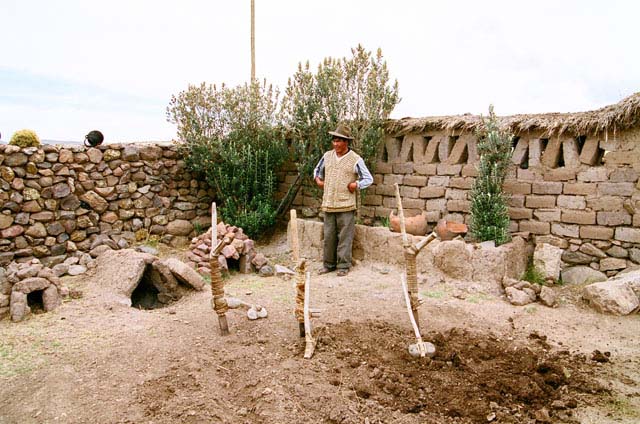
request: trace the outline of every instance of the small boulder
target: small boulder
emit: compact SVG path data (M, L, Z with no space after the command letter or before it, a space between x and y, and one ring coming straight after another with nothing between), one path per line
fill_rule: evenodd
M586 286L583 290L582 296L593 308L602 313L608 313L616 315L627 315L637 310L640 306L640 301L632 289L625 281L615 280L608 280L610 281L600 282Z

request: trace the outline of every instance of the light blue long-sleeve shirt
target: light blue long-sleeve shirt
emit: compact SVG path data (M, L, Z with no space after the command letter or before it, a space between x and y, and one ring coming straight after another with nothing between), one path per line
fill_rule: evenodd
M363 189L369 187L373 182L373 178L370 172L366 166L363 159L361 157L356 163L354 167L354 171L358 176L359 179L356 182L359 189ZM324 162L324 155L318 163L314 170L314 178L319 177L324 181L324 171L325 167Z

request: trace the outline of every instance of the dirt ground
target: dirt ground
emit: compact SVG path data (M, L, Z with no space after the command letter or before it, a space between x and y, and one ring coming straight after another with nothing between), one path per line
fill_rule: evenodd
M318 345L313 359L303 360L304 343L294 316L294 281L276 277L234 274L226 280L226 293L266 306L270 317L250 322L239 309L228 313L231 335L220 337L217 319L210 306L211 291L196 292L163 309L141 310L114 303L99 289L103 276L91 275L64 279L68 286L83 293L81 298L69 300L52 313L36 315L21 323L0 320L0 423L490 423L574 423L640 423L640 316L615 317L596 314L579 303L576 287L561 287L561 306L552 309L536 304L516 308L489 291L465 284L420 286L425 301L420 315L424 338L438 347L434 359L412 358L406 348L415 341L401 293L398 269L384 264L359 263L346 278L330 274L312 277L312 307L322 309L321 317L313 320ZM257 248L275 263L291 265L284 234ZM185 252L169 251L162 254L179 256Z

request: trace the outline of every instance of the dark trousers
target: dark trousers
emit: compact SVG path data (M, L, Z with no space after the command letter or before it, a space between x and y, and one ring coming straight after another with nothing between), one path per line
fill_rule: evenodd
M323 267L330 269L348 269L351 267L352 247L355 229L355 211L348 211L346 212L326 212L324 216L324 248Z

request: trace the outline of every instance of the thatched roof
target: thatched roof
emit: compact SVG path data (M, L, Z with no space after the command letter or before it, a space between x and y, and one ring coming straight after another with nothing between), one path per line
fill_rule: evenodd
M624 99L616 104L607 106L597 110L584 112L565 113L528 114L498 117L500 126L508 129L516 135L532 131L541 132L549 136L554 135L558 136L566 132L576 135L589 135L607 132L613 132L640 126L640 91ZM483 118L477 115L465 114L466 115L417 118L405 118L398 120L390 120L386 126L387 133L396 136L404 135L410 133L419 133L442 130L451 131L474 131L482 125Z

